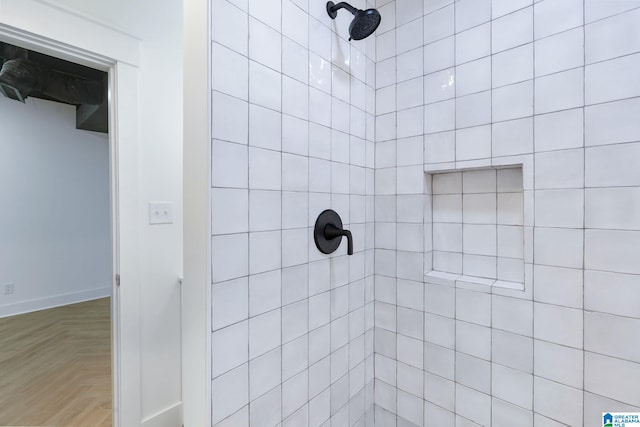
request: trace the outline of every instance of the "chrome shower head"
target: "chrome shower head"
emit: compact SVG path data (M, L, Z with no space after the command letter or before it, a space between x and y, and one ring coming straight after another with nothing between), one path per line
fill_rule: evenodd
M365 38L372 34L378 27L381 21L381 14L375 9L360 10L355 8L346 2L341 2L335 5L333 1L329 1L326 6L327 12L332 19L335 19L337 15L337 11L342 8L349 10L354 16L349 28L350 38L349 40L360 40Z

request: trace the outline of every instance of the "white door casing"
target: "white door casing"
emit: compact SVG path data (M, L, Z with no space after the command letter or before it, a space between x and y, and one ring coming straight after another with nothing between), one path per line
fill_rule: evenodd
M109 99L110 129L111 206L112 212L113 284L112 315L113 320L112 341L114 392L114 426L126 427L140 425L141 419L141 406L140 297L139 229L140 217L139 171L138 84L139 41L129 36L54 7L31 0L0 0L0 40L109 72L110 88ZM115 274L120 275L120 287L116 285Z

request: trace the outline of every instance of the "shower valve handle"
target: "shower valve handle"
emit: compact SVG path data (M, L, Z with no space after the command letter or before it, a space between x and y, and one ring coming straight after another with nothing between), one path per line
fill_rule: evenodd
M339 228L332 224L327 224L324 230L324 234L327 239L332 239L343 236L347 237L347 244L348 242L347 251L348 255L353 255L353 240L352 235L350 231L345 229Z
M317 247L323 254L330 254L337 250L341 243L343 236L347 238L347 251L348 255L353 255L353 240L352 233L348 230L344 229L340 216L334 210L328 209L320 214L316 221L314 229L314 240Z

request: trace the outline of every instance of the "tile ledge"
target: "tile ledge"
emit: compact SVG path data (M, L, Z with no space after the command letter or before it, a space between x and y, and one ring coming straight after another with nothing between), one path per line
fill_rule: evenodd
M515 290L524 291L524 283L499 280L485 278L472 276L456 274L432 270L424 274L425 282L442 285L461 287L466 287L465 285L484 287L495 287Z

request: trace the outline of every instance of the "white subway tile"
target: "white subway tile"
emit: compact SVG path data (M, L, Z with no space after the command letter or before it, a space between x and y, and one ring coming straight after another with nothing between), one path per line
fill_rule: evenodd
M282 408L281 397L282 390L279 385L267 393L250 402L250 419L251 425L265 424L266 425L276 425L281 421L282 417L281 406Z
M537 78L535 86L535 113L540 114L584 106L584 72L582 68L575 69Z
M301 46L297 43L283 36L282 43L282 70L283 74L307 84L309 83L309 58L310 52L305 48Z
M470 254L463 254L463 274L467 276L478 277L490 279L496 278L497 274L497 264L495 256L474 255Z
M496 224L496 207L497 199L495 194L488 193L484 194L463 194L463 222L466 224Z
M249 298L247 282L247 278L242 278L213 285L212 290L212 327L214 331L230 325L247 318L249 314L248 305Z
M608 408L612 412L638 412L639 408L634 406L623 404L623 403L587 392L584 392L584 419L597 419L602 416L602 408ZM611 4L614 2L607 2L607 4ZM593 2L587 2L588 5Z
M594 230L585 230L585 268L589 269L609 271L623 273L640 274L640 265L637 261L638 248L640 247L640 232L634 231Z
M455 70L455 90L457 96L462 96L487 90L491 88L491 78L492 74L491 63L491 57L488 56L483 58L457 66Z
M534 230L534 255L535 263L545 265L562 267L579 268L583 268L583 230L579 229L545 228L537 227Z
M634 2L602 1L596 1L590 0L585 2L585 22L587 23L618 14L625 11L636 8L637 4Z
M569 387L537 377L535 377L534 386L534 410L535 412L569 425L574 426L583 425L583 391Z
M522 193L499 193L497 196L497 223L501 225L514 225L519 226L523 225L523 207L524 201Z
M491 17L491 0L458 0L455 5L455 23L456 31L460 32L483 23L490 21Z
M482 326L456 320L455 345L456 350L485 360L490 360L491 354L491 328Z
M424 368L427 371L445 378L452 380L454 379L455 363L455 352L450 349L426 342L425 343L424 353L425 357Z
M637 385L640 380L640 366L639 364L589 352L585 352L585 367L584 390L590 392L611 398L620 402L636 406L640 406L640 396L638 393Z
M217 43L213 43L212 48L212 57L215 63L219 61L228 65L224 67L219 67L213 66L211 71L212 85L212 89L232 96L240 99L247 100L248 94L248 82L249 64L246 57Z
M606 188L588 189L585 193L586 200L585 211L585 224L587 228L613 229L624 230L640 230L640 187L621 187L619 188Z
M529 43L533 41L533 7L527 7L499 18L492 21L492 52L494 53L503 51L511 48Z
M531 43L511 49L492 55L492 87L499 87L528 80L533 78L533 62L534 58L533 45L534 44Z
M288 417L305 404L308 400L308 390L309 386L308 375L308 371L306 370L296 376L282 383L282 414L284 418Z
M534 265L534 298L536 301L576 308L582 308L583 284L583 270L539 265Z
M450 5L434 11L424 16L424 43L427 44L452 36L454 33L454 4Z
M533 3L533 0L492 0L492 15L493 19L494 19L530 5Z
M216 11L211 17L212 40L246 56L248 55L248 19L246 9L242 9L234 6L229 2L225 0L215 0L212 5L212 9Z
M582 27L574 29L535 41L535 76L542 76L583 66L584 64L584 31Z
M524 118L526 119L511 120L493 124L492 129L492 153L494 157L517 155L533 153L534 139L533 118Z
M533 412L503 401L499 399L493 398L492 401L492 421L493 425L510 425L510 423L514 423L514 425L525 426L533 426Z
M585 283L584 293L585 309L594 311L631 317L640 318L640 295L637 291L640 281L640 276L624 274L586 270L584 279Z
M424 76L424 103L429 104L440 101L450 99L456 96L455 71L453 68L443 70Z
M448 348L454 348L456 338L455 327L455 322L453 319L427 313L425 313L425 341L431 343L439 345Z
M462 128L476 126L491 123L491 92L487 91L483 92L456 98L456 127Z
M212 237L212 281L215 283L233 279L248 275L248 257L249 253L248 246L248 235L244 233L242 234L236 234L216 236Z
M535 192L535 225L543 227L583 228L584 200L584 190L541 190Z
M509 226L497 225L497 256L504 258L513 258L522 260L524 257L524 231L522 226Z
M248 144L248 122L249 118L248 111L248 104L246 101L229 96L219 92L214 91L212 98L212 137L216 139L244 144Z
M414 16L412 21L397 27L396 30L396 54L398 54L412 50L423 46L423 37L424 31L422 15L418 15ZM415 2L411 2L412 4L416 4ZM416 19L416 16L420 17Z
M533 306L531 301L524 300L496 295L492 295L492 328L498 329L530 337L532 336L533 322Z
M424 395L426 401L431 402L439 406L448 410L453 411L455 406L456 387L454 382L426 372L424 384L425 386L425 391Z
M214 425L240 409L248 403L248 365L245 364L213 380L212 385L212 421Z
M472 127L469 128L456 130L455 137L455 159L459 161L486 158L491 157L491 125L486 125L482 126Z
M580 349L583 345L583 314L581 310L547 304L535 303L534 308L534 338L568 346Z
M469 419L480 425L487 426L491 424L491 397L487 394L482 393L463 386L456 383L455 393L456 413Z
M640 345L636 338L640 332L640 319L634 319L607 314L599 313L585 312L585 350L620 358L638 363L640 360ZM620 343L625 343L625 345L620 345Z
M397 380L398 388L407 392L416 397L420 398L419 406L421 419L422 417L422 410L423 404L422 399L424 391L424 387L423 383L424 375L423 371L414 367L401 363L397 363Z
M583 24L583 1L579 0L544 0L536 2L534 6L535 38L538 39L570 29L577 27Z
M582 108L574 109L556 112L548 114L536 115L534 119L535 123L535 148L536 152L551 151L563 149L578 148L583 146L584 124L583 116L584 114ZM587 128L589 127L589 119L586 120Z
M454 42L455 38L452 36L424 46L423 54L424 64L423 70L425 75L437 71L452 67L456 62L454 57L455 51Z
M466 355L462 353L456 352L455 365L455 377L456 383L460 384L483 393L490 394L491 392L491 380L492 376L491 363L485 360L479 359L475 357Z
M587 64L606 60L629 54L640 52L640 29L637 24L640 19L640 10L636 9L595 22L589 24L585 26L585 55Z
M586 187L634 186L640 185L640 170L637 166L635 160L640 154L640 143L633 143L590 148L586 149L585 164L586 177L585 182Z
M533 366L534 361L533 352L533 338L494 329L492 331L492 362L513 368L526 373L532 373L534 369Z
M531 116L533 115L534 101L533 81L527 81L520 83L511 85L492 90L492 118L493 122L497 122Z
M281 83L282 77L280 73L251 60L249 66L249 99L251 103L279 111L281 107L282 87Z
M640 113L640 99L636 98L622 101L613 102L591 106L585 109L585 145L589 146L611 144L625 142L631 142L640 140L640 121L636 120Z
M568 150L540 153L535 155L535 185L536 189L556 189L582 188L584 184L584 150L580 149Z
M248 362L248 322L244 321L212 333L212 375L214 378L229 371L234 368Z
M634 54L593 64L586 67L585 80L585 102L587 105L610 101L634 97L640 95L640 82L635 71L640 67L640 54ZM611 84L613 78L616 84Z
M533 402L533 375L496 364L492 364L491 377L492 377L491 386L491 392L492 396L526 409L532 410Z
M212 189L212 231L213 235L222 234L239 233L248 231L248 205L249 203L247 190L233 189Z
M275 271L249 276L249 315L252 317L281 307L281 270L275 270Z
M491 24L487 23L462 32L457 33L455 37L455 63L460 64L487 56L491 54ZM464 0L468 3L473 3L469 0ZM425 52L425 61L427 61ZM482 0L480 3L487 0Z
M281 34L272 28L253 18L249 18L249 58L273 69L277 71L281 71ZM258 0L253 0L253 2L263 4ZM263 7L268 8L268 6Z
M477 255L496 256L497 247L497 243L496 239L497 233L495 225L465 225L463 227L463 253L468 254Z
M534 365L534 369L537 376L566 385L580 389L583 383L583 352L584 351L540 340L536 340L535 344Z

